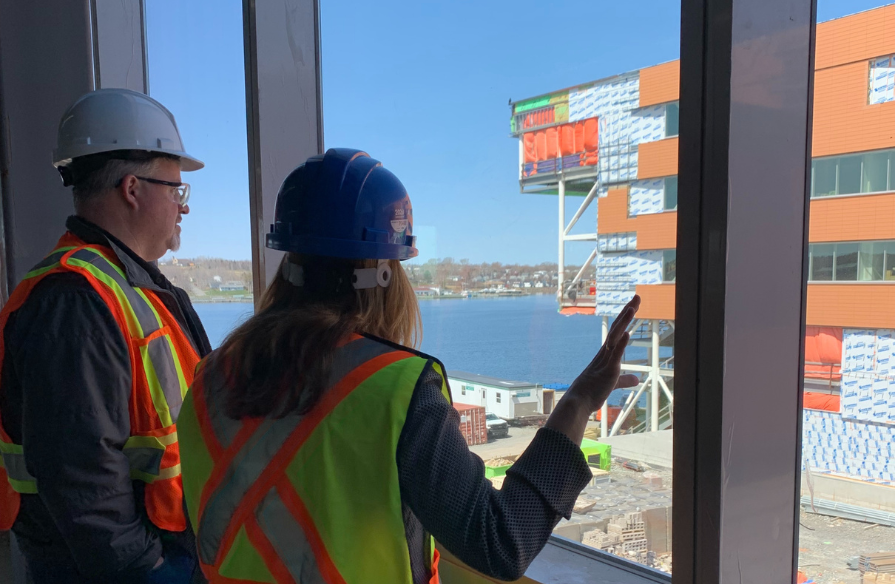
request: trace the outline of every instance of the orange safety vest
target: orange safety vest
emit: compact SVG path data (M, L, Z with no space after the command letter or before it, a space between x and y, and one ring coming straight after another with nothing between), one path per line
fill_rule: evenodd
M153 291L131 286L114 252L108 247L86 243L69 232L59 240L55 250L29 272L16 288L0 314L0 368L3 362L5 351L3 331L10 316L25 304L32 290L44 278L55 273L75 273L84 277L102 298L120 327L129 347L132 382L129 404L130 434L123 451L129 461L131 478L145 482L145 508L150 521L159 528L170 531L182 531L186 529L176 421L199 358L198 354L178 322ZM14 523L20 507L20 494L38 494L39 482L27 472L24 446L14 443L0 423L0 530L9 530Z
M355 336L336 350L328 389L307 415L233 420L224 414L223 401L226 373L218 361L203 362L184 404L179 423L184 469L184 487L190 519L197 536L198 557L204 573L212 584L324 582L330 584L413 584L403 517L396 454L411 398L422 374L430 364L446 379L441 364L427 356L371 338ZM438 553L429 537L430 583L438 584ZM441 387L444 398L451 401L446 380Z

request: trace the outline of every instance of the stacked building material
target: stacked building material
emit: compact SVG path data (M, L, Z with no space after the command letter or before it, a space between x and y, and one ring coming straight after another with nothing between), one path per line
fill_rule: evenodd
M895 575L895 552L884 552L871 554L861 555L859 562L859 569L862 574L870 573L873 574L890 574Z

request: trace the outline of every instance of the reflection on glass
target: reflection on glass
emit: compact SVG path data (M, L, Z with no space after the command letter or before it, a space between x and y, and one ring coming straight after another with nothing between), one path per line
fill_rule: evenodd
M883 279L883 273L885 262L885 244L881 243L868 242L860 244L859 261L859 280L864 281L874 281Z
M839 167L838 194L843 195L848 194L852 194L861 192L861 177L863 156L848 156L840 158Z
M833 258L835 245L831 244L819 244L811 246L810 267L810 279L817 281L833 281Z
M676 103L671 103L666 106L666 137L679 136L679 103L675 102Z
M857 266L858 244L837 244L835 249L834 266L834 274L833 279L839 281L853 281L857 280Z
M828 196L837 194L837 165L838 159L816 160L813 163L813 196L818 197Z
M862 192L882 192L888 190L888 183L889 163L890 153L884 152L879 152L866 155L864 158L863 169Z
M668 282L674 282L676 278L676 250L665 250L663 260L663 281Z

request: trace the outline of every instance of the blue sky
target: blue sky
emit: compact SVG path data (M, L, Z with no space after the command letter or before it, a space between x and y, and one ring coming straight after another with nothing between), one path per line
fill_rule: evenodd
M518 194L518 141L509 138L509 99L516 100L679 57L679 3L672 0L639 0L631 3L543 1L370 2L322 0L323 96L326 146L357 147L379 159L403 181L412 198L422 261L432 257L467 258L474 262L489 261L532 263L555 260L558 223L556 197ZM208 164L204 170L183 175L192 184L191 215L185 219L180 257L210 256L247 260L250 256L241 1L235 0L152 0L147 3L150 93L174 112L188 150ZM820 22L881 5L880 0L818 0ZM587 243L567 244L567 262L582 261L590 251ZM592 231L592 214L580 220L581 231Z

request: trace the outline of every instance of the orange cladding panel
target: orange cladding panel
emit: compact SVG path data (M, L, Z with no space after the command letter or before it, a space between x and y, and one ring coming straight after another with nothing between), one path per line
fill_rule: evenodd
M867 195L815 199L811 201L809 230L809 242L814 243L825 242L852 241L895 240L895 194Z
M676 101L679 99L680 74L680 61L676 60L668 63L642 69L640 73L640 107L643 107Z
M868 105L869 83L869 59L816 72L812 156L817 157L895 147L895 102ZM895 41L887 47L888 52L895 52Z
M646 285L640 285L636 286L636 293L641 296L642 302L641 306L637 314L637 319L651 319L674 320L675 312L675 286L672 282L668 284Z
M644 179L664 177L678 175L678 151L679 139L675 137L662 140L640 144L638 148L638 179Z
M808 284L806 319L807 325L824 326L834 326L848 328L895 328L895 284Z
M816 69L823 69L860 61L868 61L872 58L892 54L895 50L895 4L818 24L816 34Z
M598 233L603 234L637 232L637 250L645 250L674 249L676 245L677 212L669 212L641 215L632 218L628 218L628 188L609 189L608 196L598 199Z

